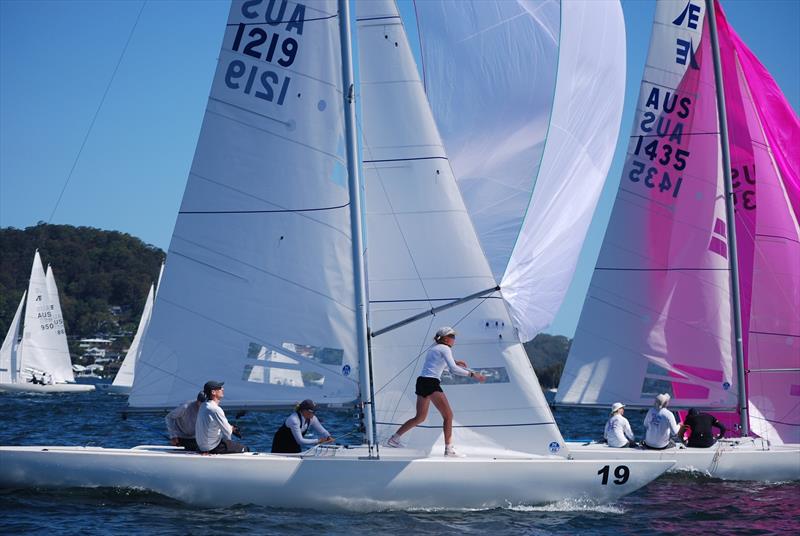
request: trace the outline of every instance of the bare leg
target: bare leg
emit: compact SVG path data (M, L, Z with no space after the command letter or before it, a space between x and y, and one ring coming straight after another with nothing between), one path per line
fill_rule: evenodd
M400 436L419 424L426 420L432 394L430 397L424 397L417 395L416 412L416 416L408 420L401 426L395 434L396 436Z
M453 412L450 406L446 395L442 392L437 391L430 395L431 401L443 417L443 425L445 444L450 446L452 435L452 430Z

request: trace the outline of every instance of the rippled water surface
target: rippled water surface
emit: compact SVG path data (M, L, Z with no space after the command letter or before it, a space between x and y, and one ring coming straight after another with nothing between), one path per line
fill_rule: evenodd
M4 534L231 534L400 534L535 534L800 534L800 483L769 484L729 482L689 475L668 475L616 503L599 506L568 502L545 506L513 506L494 510L331 513L252 506L217 509L195 508L152 493L130 490L0 490L0 531ZM127 399L102 392L62 395L25 395L0 393L0 445L94 445L110 447L128 447L138 444L162 444L166 442L162 416L138 414L120 418ZM557 410L555 416L565 437L595 437L601 434L606 417L604 410ZM237 419L249 447L264 451L285 413L269 413L250 413ZM340 436L352 430L353 424L348 415L320 412L327 428ZM643 414L630 410L626 414L639 438Z

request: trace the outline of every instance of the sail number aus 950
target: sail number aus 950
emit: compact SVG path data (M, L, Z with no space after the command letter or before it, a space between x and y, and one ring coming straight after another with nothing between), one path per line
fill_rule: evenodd
M630 471L628 467L624 465L620 465L615 468L613 472L615 479L613 480L614 484L619 485L625 484L628 480L630 475ZM597 474L602 476L602 485L607 485L609 480L610 466L606 465L601 469L599 470Z

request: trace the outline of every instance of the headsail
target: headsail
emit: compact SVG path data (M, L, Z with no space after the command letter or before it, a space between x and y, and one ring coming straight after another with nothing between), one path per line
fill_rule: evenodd
M623 106L626 62L624 21L619 1L548 1L486 2L485 1L417 2L427 93L465 202L491 266L523 341L531 339L551 323L566 293L616 146Z
M0 383L11 383L17 380L19 372L19 350L21 346L20 333L20 328L22 324L22 313L26 298L27 292L23 292L23 294L0 350Z
M736 408L736 389L732 355L728 256L713 67L702 1L659 2L624 171L609 224L556 399L557 403L609 404L620 400L632 405L650 405L656 392L671 392L675 405Z
M192 397L207 379L226 381L226 405L250 407L291 404L308 397L322 403L346 403L358 397L354 301L347 180L344 156L343 101L337 8L334 0L298 3L237 1L233 2L195 156L170 246L168 260L129 400L133 407L169 407ZM301 384L278 381L300 374Z
M357 3L363 130L363 156L367 206L368 270L371 326L374 331L447 302L496 286L458 189L436 126L395 4L390 0ZM512 450L541 454L558 452L563 442L526 355L513 330L504 302L496 295L454 307L434 316L372 338L373 372L378 440L384 440L415 412L414 383L437 326L454 325L459 334L455 353L490 378L485 384L444 377L447 396L456 409L455 442L473 448ZM406 436L411 446L427 450L441 440L441 420L432 410L427 423Z

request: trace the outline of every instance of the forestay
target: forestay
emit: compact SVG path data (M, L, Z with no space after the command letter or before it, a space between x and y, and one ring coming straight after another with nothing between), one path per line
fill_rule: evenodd
M335 0L302 3L233 1L197 148L170 246L167 263L129 401L133 407L169 407L192 397L207 379L225 380L227 406L247 407L291 405L305 398L332 404L349 402L359 397L348 190L344 151L343 103L338 20Z
M551 323L566 293L616 146L623 104L626 65L624 20L618 0L586 1L521 0L514 2L477 1L417 2L427 94L462 193L497 281L501 286L522 340L529 340Z
M733 355L727 236L712 56L709 40L704 32L705 8L699 0L687 2L659 2L626 161L615 203L556 399L557 403L610 404L618 400L633 405L651 405L655 393L670 392L675 406L736 408L737 396Z
M462 199L424 94L424 90L394 1L358 2L357 10L362 107L363 157L366 194L370 326L374 331L435 306L496 286ZM454 442L470 453L512 450L537 454L564 453L563 442L523 348L513 330L504 302L496 295L474 301L372 338L372 356L378 440L383 442L403 422L414 415L416 399L414 384L435 331L440 325L453 325L458 333L455 355L489 377L485 385L466 378L443 376L443 386L455 411ZM410 446L427 451L442 448L441 418L433 408L424 424L404 436Z

